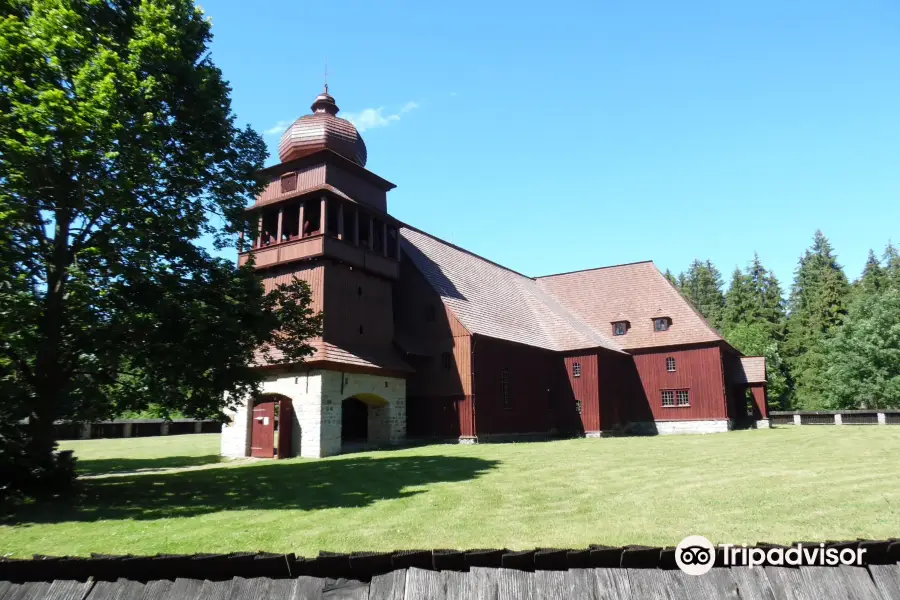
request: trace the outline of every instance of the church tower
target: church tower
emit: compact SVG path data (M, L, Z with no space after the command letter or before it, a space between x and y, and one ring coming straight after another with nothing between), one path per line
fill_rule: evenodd
M406 436L405 379L411 370L393 347L392 289L400 274L400 223L387 213L387 192L396 186L366 169L367 148L355 125L338 116L339 108L326 87L311 105L312 112L296 120L283 133L279 147L279 163L261 171L268 185L248 210L259 223L255 239L243 241L238 261L243 266L252 254L268 290L295 277L307 281L313 292L313 309L324 313L322 336L311 341L316 353L299 366L261 365L265 372L264 395L238 410L223 431L222 454L229 456L291 456L318 457L336 454L351 447L399 442Z

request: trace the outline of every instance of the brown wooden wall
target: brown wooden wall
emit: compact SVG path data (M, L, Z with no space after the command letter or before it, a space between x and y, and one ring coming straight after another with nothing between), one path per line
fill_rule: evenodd
M454 437L475 435L472 393L472 347L470 335L408 258L404 257L400 267L400 278L394 290L394 316L395 328L401 348L409 353L404 357L416 371L407 381L407 428L409 437ZM442 358L445 353L449 355L449 364Z
M645 400L656 420L723 419L727 418L721 349L717 346L709 347L679 348L634 354L634 363L642 385ZM661 404L661 392L665 389L688 389L690 393L690 407L663 408ZM676 361L676 372L670 374L666 369L666 357L674 357Z
M271 292L277 285L290 283L294 277L307 282L312 290L312 310L319 313L323 308L323 296L325 276L325 270L324 265L317 263L307 263L303 265L287 265L274 268L265 272L263 279L265 293Z
M598 357L596 353L566 356L562 358L565 368L565 379L568 389L562 388L562 397L557 399L558 409L567 413L573 413L577 415L577 407L568 405L577 401L581 403L580 423L575 424L584 432L593 432L600 431L601 414L600 407L600 385L598 365ZM581 368L581 377L574 377L574 366L577 362ZM571 424L565 423L565 416L561 415L564 419L561 429L566 430L571 429Z
M323 335L324 340L344 348L386 349L393 344L393 315L392 286L390 282L382 278L340 263L330 263L325 266L324 289L324 312Z
M475 423L478 436L504 434L550 432L558 427L558 417L552 391L561 385L562 378L559 372L565 366L560 356L550 351L514 343L475 335L473 339L473 381L475 401ZM509 393L510 403L506 408L503 403L501 373L504 368L508 370Z
M325 175L325 183L331 185L340 190L358 202L373 207L382 212L387 212L386 197L386 192L378 187L358 176L343 169L336 165L328 165Z
M769 419L769 411L766 387L762 384L751 384L750 388L755 404L755 417L758 419Z
M297 173L297 181L294 189L286 193L282 193L281 188L281 177L285 174L280 174L276 176L270 181L257 199L257 205L267 204L279 201L283 199L298 195L307 190L315 188L326 183L326 165L321 164L302 167L294 171L288 171L287 173Z

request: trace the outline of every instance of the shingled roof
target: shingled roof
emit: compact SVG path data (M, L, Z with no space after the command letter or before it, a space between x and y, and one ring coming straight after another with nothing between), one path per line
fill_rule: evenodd
M614 341L562 306L531 278L506 268L409 226L401 228L403 250L463 325L472 333L552 350L561 351L601 347L616 351L622 351Z
M665 278L651 261L533 278L504 267L412 227L401 228L403 250L465 327L472 333L558 351L565 351L601 347L618 351L655 347L723 341L722 337ZM611 322L629 320L630 326L625 336L612 336ZM672 321L667 331L655 331L653 319L666 316Z
M753 357L741 357L735 364L733 376L733 380L737 383L766 383L766 364L764 356L755 356Z
M722 341L720 334L699 315L690 304L650 261L535 278L537 285L555 299L567 310L597 330L604 332L611 331L611 322L623 320L622 315L626 315L631 327L625 335L613 338L624 349L634 349ZM653 318L668 317L672 323L667 331L654 331Z

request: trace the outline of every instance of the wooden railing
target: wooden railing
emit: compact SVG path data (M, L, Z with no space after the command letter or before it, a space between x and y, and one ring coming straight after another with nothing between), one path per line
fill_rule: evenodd
M162 419L124 419L89 423L67 422L55 422L56 439L62 440L83 439L114 438L144 437L207 433L220 433L222 425L220 421L210 420L186 419L176 419L169 421Z
M869 410L817 411L770 411L770 421L772 425L888 425L892 424L900 425L900 410L880 409L873 409Z

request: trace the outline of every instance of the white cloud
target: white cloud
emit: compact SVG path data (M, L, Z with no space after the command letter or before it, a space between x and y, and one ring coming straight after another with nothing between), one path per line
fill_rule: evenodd
M279 120L275 125L264 131L264 135L277 135L283 133L291 122L286 120Z
M361 133L369 129L389 126L392 123L400 120L401 115L409 112L419 107L418 103L409 100L397 113L385 114L385 107L373 108L368 108L356 113L343 113L341 116L353 123Z

